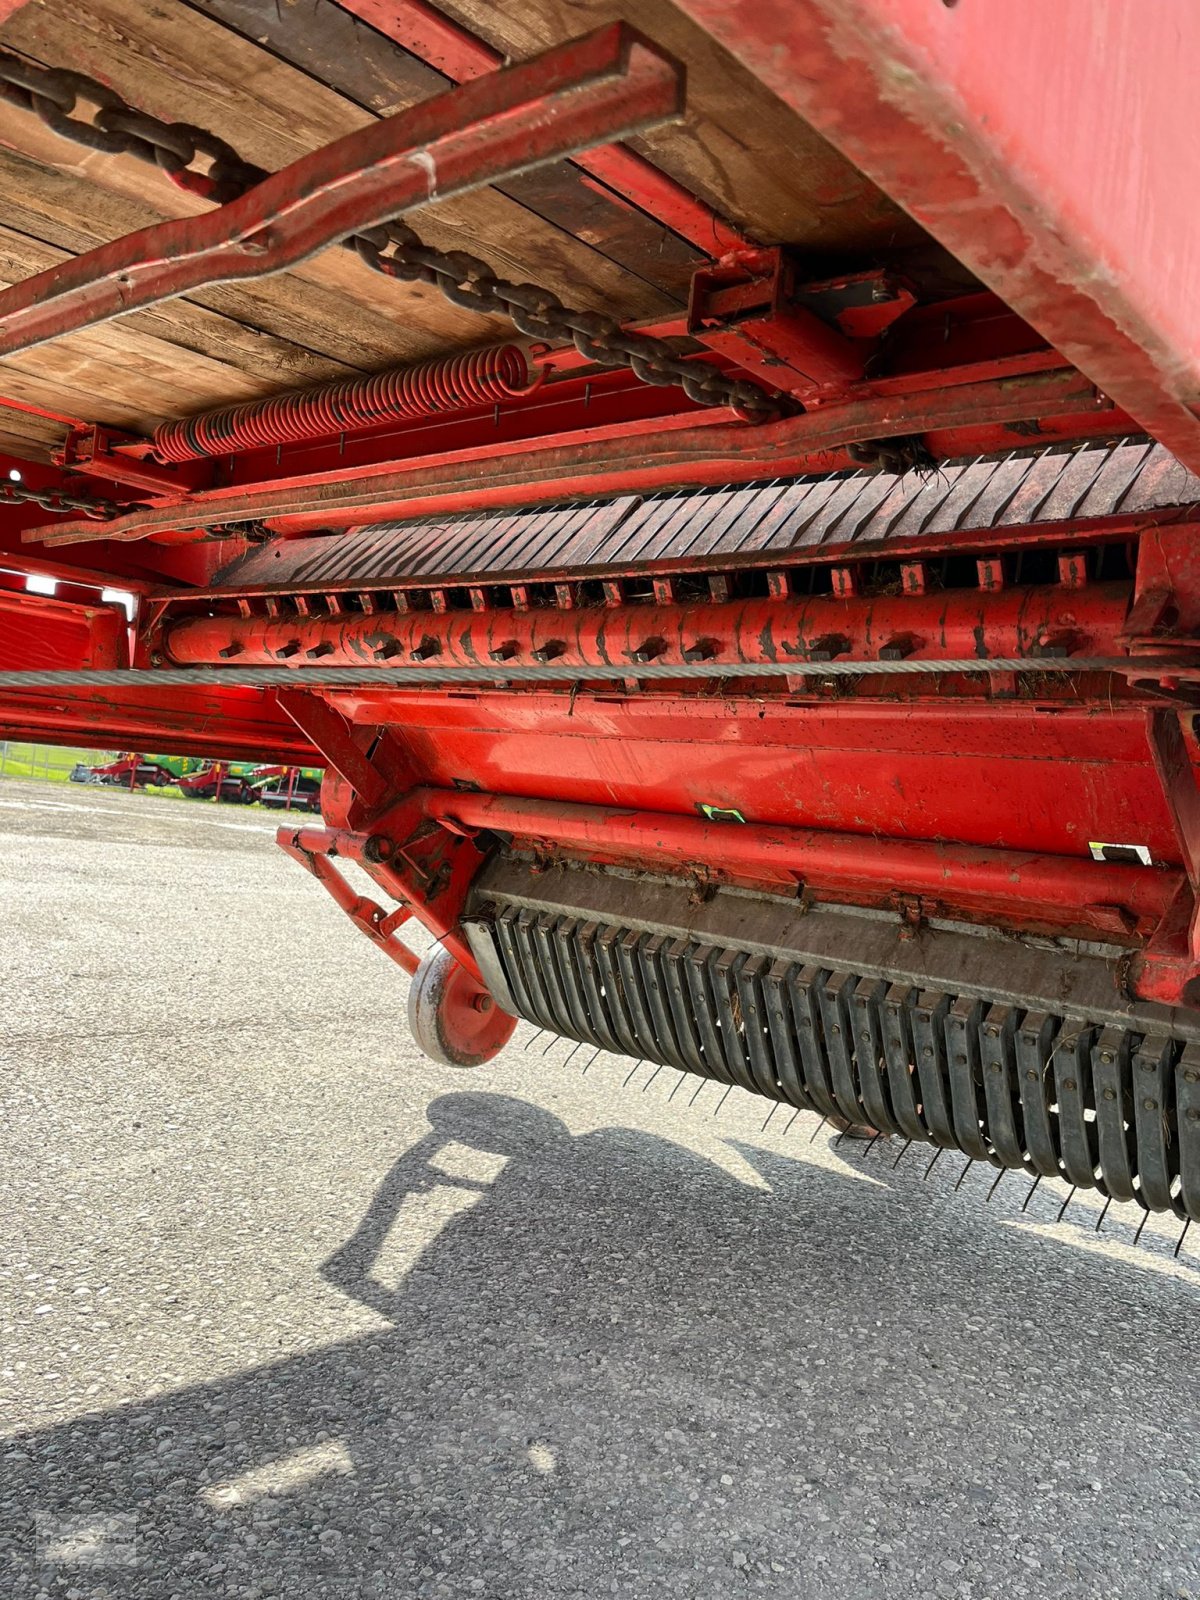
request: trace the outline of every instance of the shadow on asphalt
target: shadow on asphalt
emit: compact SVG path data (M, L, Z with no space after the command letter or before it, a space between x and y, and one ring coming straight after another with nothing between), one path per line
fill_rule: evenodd
M1168 1449L1185 1465L1200 1444L1194 1408L1173 1409L1191 1294L1124 1266L991 1225L969 1209L912 1211L892 1189L742 1144L746 1180L669 1141L619 1128L573 1137L554 1115L501 1095L446 1094L430 1107L431 1133L397 1160L354 1235L322 1270L388 1320L377 1334L11 1441L5 1464L13 1595L70 1580L73 1594L483 1594L489 1597L626 1594L904 1595L925 1562L951 1594L1008 1594L1031 1573L1016 1557L1031 1550L1063 1595L1114 1592L1088 1574L1144 1572L1147 1596L1162 1559L1159 1465ZM463 1204L395 1285L377 1271L389 1237L422 1195L461 1188ZM94 1526L92 1554L116 1563L135 1550L137 1567L38 1564L59 1537ZM446 1176L446 1156L467 1150L486 1158L491 1177ZM1180 1515L1194 1484L1175 1483Z

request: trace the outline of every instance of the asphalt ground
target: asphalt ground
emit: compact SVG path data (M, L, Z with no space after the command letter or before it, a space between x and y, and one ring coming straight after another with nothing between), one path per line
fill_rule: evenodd
M1109 1600L1200 1596L1197 1322L1200 1242L1154 1220L1133 1249L1136 1220L1077 1195L1059 1219L1066 1191L1010 1175L986 1204L992 1173L915 1149L855 1146L756 1101L645 1067L576 1053L524 1029L497 1063L461 1076L422 1059L406 1037L404 976L358 936L316 884L271 843L278 816L106 791L0 782L3 1179L0 1593L6 1597L441 1596L512 1600L607 1596Z

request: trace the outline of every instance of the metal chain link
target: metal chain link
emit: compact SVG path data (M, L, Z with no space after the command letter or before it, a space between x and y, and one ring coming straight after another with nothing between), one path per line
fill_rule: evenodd
M114 90L87 75L67 69L46 69L0 50L0 97L35 113L57 135L105 154L127 154L163 170L178 186L220 205L237 198L268 175L265 170L244 161L228 143L207 131L187 123L163 121L128 105ZM87 116L74 115L81 102L94 108ZM209 163L205 170L196 169L194 164L203 158Z
M350 241L366 265L395 279L432 284L453 304L481 314L505 316L524 336L554 345L572 344L585 359L606 367L628 366L640 381L655 386L679 385L695 404L732 407L744 420L763 421L779 417L783 402L750 383L731 378L709 363L681 359L667 341L625 330L617 320L606 314L570 309L551 290L530 283L516 284L498 277L482 259L461 251L443 252L431 248L405 223L397 221Z
M14 482L0 482L0 500L12 503L32 503L47 511L80 515L96 520L107 520L134 510L144 509L143 504L119 503L84 495L74 495L54 489L38 489Z
M552 291L530 283L518 284L499 278L483 260L462 251L435 251L404 223L396 221L345 241L371 269L394 279L433 285L453 304L469 311L508 318L522 335L557 346L573 345L585 359L606 367L628 366L640 381L655 386L677 385L697 405L730 407L744 420L760 422L778 418L787 402L745 381L733 379L708 362L681 359L668 341L626 330L612 316L568 308ZM113 89L77 71L42 68L0 50L0 97L38 115L55 134L107 154L127 154L162 169L178 186L220 205L236 199L267 177L267 171L243 160L225 140L190 124L164 121L130 106ZM94 108L87 116L75 115L81 102ZM194 166L203 157L209 164L205 171Z

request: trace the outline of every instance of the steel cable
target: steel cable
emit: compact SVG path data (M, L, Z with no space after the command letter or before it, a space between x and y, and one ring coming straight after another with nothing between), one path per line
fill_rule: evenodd
M205 686L268 688L370 688L390 690L446 684L567 684L617 680L657 681L741 679L791 677L824 680L868 676L909 677L1004 673L1061 675L1087 673L1153 674L1179 671L1179 657L1122 657L956 659L935 660L730 663L643 663L566 666L554 662L543 666L445 667L380 665L376 667L257 667L213 666L179 668L55 669L36 671L0 671L0 689L119 688Z

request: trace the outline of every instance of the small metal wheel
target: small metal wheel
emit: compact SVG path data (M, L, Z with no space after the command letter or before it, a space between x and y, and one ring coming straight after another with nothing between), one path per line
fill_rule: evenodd
M423 958L410 984L408 1006L409 1025L416 1043L431 1058L446 1065L465 1068L478 1066L493 1058L511 1038L517 1020L502 1010L484 987L442 946Z

